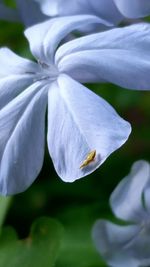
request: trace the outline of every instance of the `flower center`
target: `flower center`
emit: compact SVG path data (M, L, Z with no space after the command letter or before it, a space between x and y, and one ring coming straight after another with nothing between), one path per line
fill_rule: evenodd
M45 82L49 81L51 82L57 79L57 77L59 73L58 69L53 65L51 64L49 65L45 63L40 61L39 59L38 62L38 67L39 67L37 72L29 72L29 74L33 75L33 82L41 81L45 81Z

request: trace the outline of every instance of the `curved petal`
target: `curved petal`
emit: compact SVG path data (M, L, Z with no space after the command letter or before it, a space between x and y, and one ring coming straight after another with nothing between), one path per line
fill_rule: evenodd
M21 192L25 190L36 178L41 168L43 163L44 153L44 131L45 117L47 90L46 88L41 88L41 83L37 83L30 87L3 108L0 113L0 130L1 128L0 137L0 193L3 195L9 195Z
M10 101L20 93L31 84L33 83L33 81L34 73L38 72L39 68L37 64L26 59L20 57L7 48L1 48L0 51L0 61L2 68L0 68L0 109L2 108Z
M6 6L5 5L5 4L0 3L0 19L8 21L16 22L20 21L20 18L17 10L10 8Z
M149 184L150 183L149 168L149 164L145 161L141 160L134 163L128 176L123 179L118 185L113 192L110 198L110 204L112 209L114 213L118 218L130 221L134 221L135 222L144 220L147 215L146 216L146 211L145 211L142 199L144 190Z
M145 187L144 194L145 207L148 212L150 212L150 183L149 185L146 189ZM149 175L149 180L150 178L150 173Z
M120 226L104 220L98 220L95 224L92 231L92 234L95 245L98 251L105 260L110 266L119 267L124 267L128 266L133 267L147 266L140 263L143 263L145 259L144 257L146 254L144 250L144 247L141 246L142 241L145 241L140 236L141 231L140 226L135 225L125 226ZM140 246L142 250L140 251L139 250ZM140 252L140 253L138 256L138 252ZM149 263L150 261L150 256L149 258ZM150 253L150 248L149 251Z
M116 7L116 6L113 1L114 0L88 0L89 10L93 12L92 13L104 19L109 22L114 24L115 25L119 24L123 18L122 14L120 13ZM85 0L85 5L87 5L87 1ZM82 1L84 0L80 0Z
M17 6L21 19L25 25L27 27L28 27L35 24L43 21L49 18L41 12L40 8L37 3L34 2L34 0L16 0Z
M32 83L32 79L29 77L24 76L20 75L10 75L10 76L0 79L0 109L2 108L8 103L15 97L25 89Z
M150 15L150 1L148 0L130 0L113 0L117 7L124 16L131 18L138 18Z
M27 59L21 57L16 54L9 49L5 47L0 49L0 63L2 67L0 69L0 78L6 77L13 74L20 75L18 74L29 76L30 73L34 73L38 71L39 69L38 65L35 63Z
M140 51L142 56L142 53L148 54L146 55L149 56L150 36L150 24L148 23L137 23L139 24L134 24L130 26L118 28L115 28L108 31L97 33L90 35L78 38L64 44L59 47L56 52L55 61L58 64L61 60L64 57L77 52L94 50L103 49L117 49L121 50L121 49L129 51Z
M116 7L116 6L113 1L113 0L77 0L71 0L73 1L67 0L65 2L65 9L64 6L64 1L62 0L42 0L44 1L38 0L34 0L39 3L44 14L52 16L59 16L74 15L83 14L96 15L112 23L117 24L121 21L122 17L122 16Z
M149 214L150 210L150 165L147 161L147 176L149 180L149 184L145 187L144 191L144 195L145 207Z
M65 73L82 83L89 83L100 82L104 81L113 83L125 88L129 89L144 90L150 90L149 83L150 85L150 75L149 77L150 69L150 58L146 57L141 57L141 53L137 52L129 51L105 49L105 50L90 51L78 52L64 58L60 63L58 67L61 73Z
M30 28L25 31L25 35L27 38L29 42L31 51L36 58L48 63L53 60L55 51L60 42L71 32L81 28L82 25L82 27L94 24L104 24L108 25L110 24L101 19L95 16L85 15L80 15L76 16L72 16L57 18L52 19L40 24L34 26Z
M122 29L111 30L106 32L93 35L74 40L66 44L59 48L56 54L55 60L60 72L64 72L81 82L96 82L104 80L129 89L149 90L150 78L149 74L150 70L150 52L149 48L150 44L150 26L146 24L139 24L139 26L133 26Z
M131 130L129 123L123 120L107 102L80 84L65 75L61 75L58 79L58 84L53 85L49 91L48 104L48 148L58 175L66 182L72 182L92 172L102 164L110 154L121 146L127 140ZM83 168L81 165L87 157L89 152L91 159ZM96 151L96 155L92 157L93 151Z

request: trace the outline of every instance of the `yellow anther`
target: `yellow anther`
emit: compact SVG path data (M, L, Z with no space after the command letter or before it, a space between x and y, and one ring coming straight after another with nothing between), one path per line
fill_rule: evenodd
M96 150L94 150L88 153L86 158L82 163L80 167L81 168L85 167L91 163L93 161L94 161L96 154Z

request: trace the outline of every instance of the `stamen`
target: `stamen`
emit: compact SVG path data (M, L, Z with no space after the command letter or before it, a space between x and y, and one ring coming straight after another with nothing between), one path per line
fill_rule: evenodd
M80 169L87 166L88 165L93 161L94 161L96 154L96 150L94 150L88 153L86 158L85 159L82 163L80 167Z
M27 74L34 75L33 78L33 82L35 82L45 80L53 81L57 78L58 74L58 71L55 66L50 64L51 65L46 64L46 63L39 60L37 60L37 61L39 65L38 71L36 72L29 71L25 72Z
M37 59L38 63L42 68L47 69L49 68L49 64L48 66L45 62L43 62L38 59L38 61Z

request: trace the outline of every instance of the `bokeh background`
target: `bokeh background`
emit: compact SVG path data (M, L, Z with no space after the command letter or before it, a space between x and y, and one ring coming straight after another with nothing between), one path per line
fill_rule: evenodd
M116 221L109 207L109 197L111 193L120 180L127 175L133 162L140 159L150 160L150 92L126 90L111 84L98 84L96 85L86 85L92 90L110 103L124 119L128 120L132 126L132 132L130 138L124 146L111 155L101 167L92 174L73 183L64 183L57 175L55 171L47 149L47 144L45 143L46 149L44 165L39 176L32 186L25 192L8 199L8 204L3 217L3 228L9 226L13 227L17 233L19 239L25 239L28 237L32 223L38 218L42 216L46 216L57 220L64 226L64 231L61 248L55 264L56 267L95 267L106 266L94 247L91 236L91 232L92 226L97 219L104 218ZM21 56L29 58L33 58L30 53L28 44L23 35L24 27L20 24L0 21L0 47L6 46L10 48ZM6 198L1 198L0 201L5 202ZM0 259L0 267L4 267ZM52 266L47 264L42 266ZM31 265L26 264L27 267ZM4 67L0 65L0 68Z

